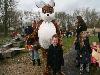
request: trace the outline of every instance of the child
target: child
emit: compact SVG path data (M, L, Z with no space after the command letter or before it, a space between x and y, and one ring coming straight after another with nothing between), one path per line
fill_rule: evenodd
M82 74L84 68L85 60L85 50L84 41L83 37L80 36L79 40L79 44L80 48L78 52L79 54L79 60L78 60L80 64L80 74Z
M39 54L38 50L39 48L37 43L36 42L33 46L32 51L32 58L33 64L34 66L37 61L38 65L39 67L41 65L40 60Z
M81 32L79 36L79 38L76 38L75 43L75 49L77 53L76 58L76 67L79 67L80 65L80 50L81 46L80 48L80 43L83 38L83 32Z
M92 49L92 54L91 63L94 64L98 65L100 68L100 46L96 44L98 43L94 42L93 42L91 47Z
M79 52L79 56L80 60L79 58L80 66L80 74L82 74L82 73L85 68L88 73L89 71L90 62L91 54L91 48L89 43L89 39L86 33L84 32L85 33L81 33L80 36L79 40L80 46Z
M64 64L63 53L63 49L62 48L59 44L59 38L56 34L54 35L53 36L51 42L51 46L50 44L47 54L48 52L47 61L47 65L50 66L53 71L53 75L57 75L57 73L61 75L62 75L61 70L61 66L65 65Z
M97 61L99 65L100 68L100 43L97 48L98 56L98 60Z
M29 35L26 41L26 45L27 43L26 47L29 51L30 55L32 56L33 66L34 66L37 60L38 66L40 66L40 60L38 51L39 47L39 45L37 40L38 39L34 37L36 36L30 35Z
M97 52L96 53L97 49L97 43L95 42L93 42L91 47L92 51L91 63L94 64L96 64Z
M76 56L76 67L79 67L80 66L79 59L80 53L79 55L80 45L79 39L76 39L74 45L75 45L75 49L77 53Z
M89 72L91 60L91 56L92 52L89 41L89 32L86 32L84 33L85 37L84 35L84 40L85 52L85 61L86 59L85 65L86 71Z

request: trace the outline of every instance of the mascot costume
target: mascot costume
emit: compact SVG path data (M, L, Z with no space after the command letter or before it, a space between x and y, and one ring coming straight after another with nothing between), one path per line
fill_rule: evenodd
M54 14L55 16L54 9L55 4L53 0L50 0L48 4L42 1L40 2L36 2L36 5L37 7L42 9L40 15L41 20L37 21L35 21L32 23L33 31L31 27L30 26L30 30L28 27L29 33L28 31L29 35L33 35L34 38L34 32L36 34L35 37L36 40L38 40L40 47L41 47L43 60L45 71L44 69L43 75L49 75L49 70L47 64L47 51L50 45L51 40L53 35L56 34L58 34L59 38L60 36L60 29L58 28L60 28L57 21L55 19ZM27 29L26 30L27 32Z
M47 51L50 45L50 40L51 42L52 37L54 34L58 34L60 37L60 32L59 28L60 28L57 21L55 19L54 14L55 16L54 9L55 4L53 0L50 0L48 4L46 4L46 3L42 1L40 2L36 2L36 5L37 7L42 9L40 14L41 18L41 19L39 22L38 21L36 26L38 27L36 27L38 32L39 43L42 49L43 58L45 62L44 61L45 65L45 70L44 75L48 75L48 71L47 60Z
M37 7L42 9L42 12L40 13L41 19L38 23L38 27L36 28L38 28L38 32L39 42L42 48L43 47L44 49L48 49L48 48L50 44L50 40L54 34L58 34L59 35L60 34L59 29L59 28L55 19L54 18L54 14L55 16L54 12L54 8L52 8L56 5L55 4L52 0L48 3L50 4L46 4L46 3L42 1L38 3L36 3L36 5Z

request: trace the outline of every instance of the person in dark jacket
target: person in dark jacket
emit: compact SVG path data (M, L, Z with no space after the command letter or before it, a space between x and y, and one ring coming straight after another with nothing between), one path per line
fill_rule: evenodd
M57 72L59 74L60 72L60 75L63 75L61 71L61 66L65 65L64 64L63 51L62 47L57 43L59 42L58 39L59 39L57 35L54 35L52 38L52 44L50 45L47 53L48 53L47 58L47 65L50 66L53 71L53 75L57 75Z
M79 67L80 65L79 59L80 55L79 52L80 48L80 44L79 39L76 39L74 45L75 45L75 49L77 53L76 56L76 67Z
M81 16L77 16L77 24L76 33L77 33L76 37L79 38L79 36L82 31L87 31L87 27L85 22L84 21Z
M100 44L100 32L98 32L98 36L99 42Z

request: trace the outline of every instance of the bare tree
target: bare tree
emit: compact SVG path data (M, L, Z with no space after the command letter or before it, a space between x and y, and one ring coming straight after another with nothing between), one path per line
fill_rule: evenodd
M56 12L55 15L56 19L60 20L61 27L60 25L61 29L63 29L65 30L66 28L66 24L67 16L65 12Z
M2 21L2 23L1 23L3 27L3 31L5 36L9 35L8 34L8 28L13 25L17 22L18 18L16 14L18 14L16 11L16 1L14 0L0 0L0 11L1 9L0 14L1 14L0 18L1 16L0 21Z
M80 16L78 15L82 16L82 17L85 21L88 27L92 27L92 28L99 25L98 22L99 24L99 18L98 11L97 13L95 9L86 8L86 9L75 10L72 16L73 16L73 17L75 21L76 16Z
M87 8L83 10L84 18L86 22L86 23L88 26L89 27L95 27L99 19L98 16L98 14L95 9L91 9Z

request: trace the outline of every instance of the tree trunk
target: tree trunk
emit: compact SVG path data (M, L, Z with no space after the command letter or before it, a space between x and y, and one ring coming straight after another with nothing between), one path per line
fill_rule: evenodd
M4 13L5 11L4 18L3 24L4 26L4 36L7 36L8 34L8 23L7 25L8 17L8 12L7 14L8 5L7 0L4 0Z

